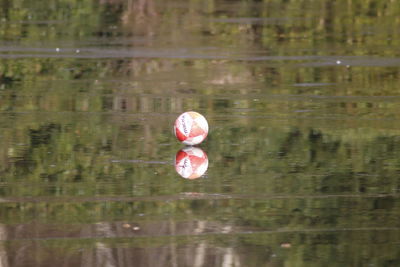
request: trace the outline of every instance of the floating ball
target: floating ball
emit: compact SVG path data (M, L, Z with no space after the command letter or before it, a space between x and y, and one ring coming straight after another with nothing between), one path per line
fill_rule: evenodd
M185 147L177 152L175 160L175 168L178 174L187 179L195 179L200 177L207 171L208 165L208 158L205 152L201 149L197 147Z
M208 124L206 119L200 114L191 110L180 115L176 120L174 126L174 131L175 135L179 141L187 145L195 145L201 143L206 137L208 133Z

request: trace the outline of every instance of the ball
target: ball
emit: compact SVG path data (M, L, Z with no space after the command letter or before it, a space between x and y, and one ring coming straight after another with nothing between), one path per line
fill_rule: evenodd
M174 131L175 135L179 141L187 145L196 145L200 143L207 137L208 131L208 125L207 121L204 116L196 112L192 111L188 111L181 114L176 120L174 126Z
M201 149L197 147L185 147L177 152L175 160L175 168L178 174L184 178L189 179L195 179L201 177L207 171L208 167L208 158L205 152Z

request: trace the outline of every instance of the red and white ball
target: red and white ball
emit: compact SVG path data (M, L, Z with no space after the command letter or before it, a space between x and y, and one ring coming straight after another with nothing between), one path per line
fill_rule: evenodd
M176 120L174 126L174 131L175 135L179 141L187 145L196 145L200 143L207 137L208 131L208 123L204 116L196 112L192 111L188 111L180 115Z
M208 158L205 152L201 149L197 147L185 147L177 152L175 160L175 168L178 174L187 179L195 179L201 177L207 171L208 167Z

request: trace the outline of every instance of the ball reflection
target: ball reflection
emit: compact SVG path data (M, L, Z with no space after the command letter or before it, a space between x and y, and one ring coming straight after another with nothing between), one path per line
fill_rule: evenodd
M208 158L206 153L201 149L197 147L185 147L177 152L175 160L175 168L178 174L184 178L189 179L195 179L200 177L207 171L208 165Z

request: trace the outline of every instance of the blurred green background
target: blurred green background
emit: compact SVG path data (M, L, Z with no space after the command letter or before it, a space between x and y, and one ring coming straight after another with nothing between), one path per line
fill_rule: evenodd
M396 1L351 0L329 1L276 0L252 1L70 0L46 1L0 0L0 259L2 266L364 266L399 266L400 165L399 86L400 4ZM182 146L173 137L172 126L177 116L186 110L196 110L206 117L210 125L209 137L200 147L207 153L210 163L206 177L192 181L181 178L174 170L174 156Z

